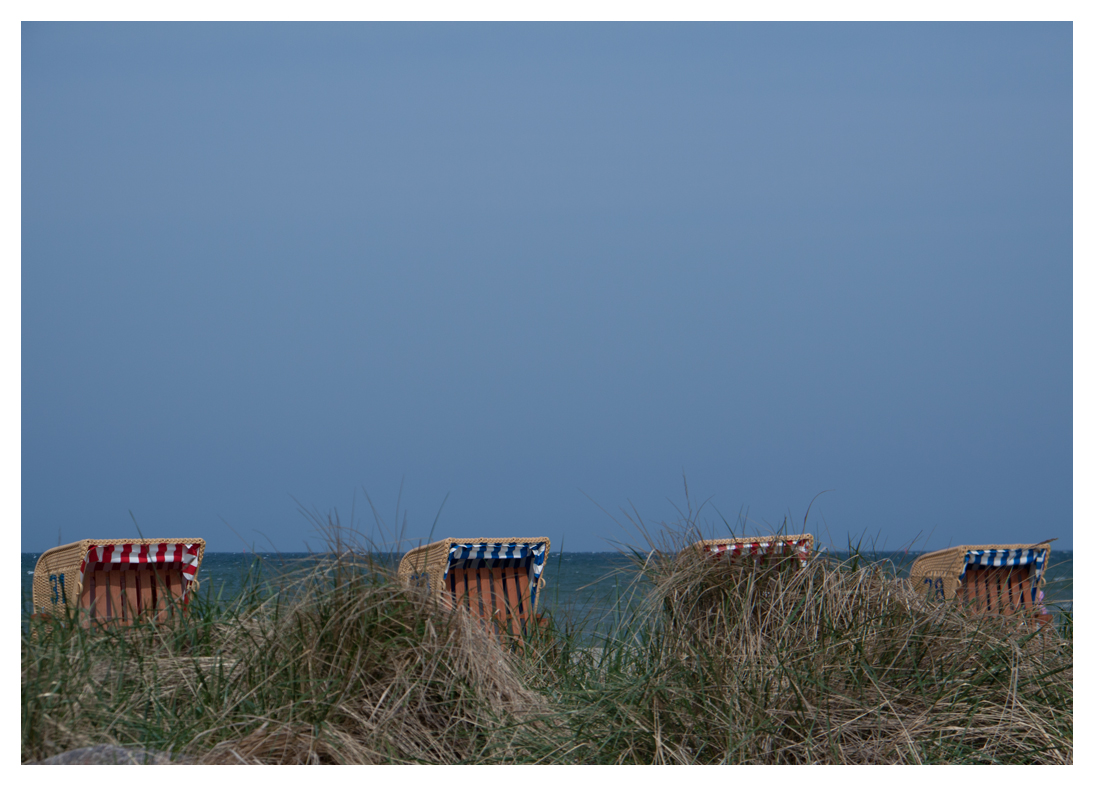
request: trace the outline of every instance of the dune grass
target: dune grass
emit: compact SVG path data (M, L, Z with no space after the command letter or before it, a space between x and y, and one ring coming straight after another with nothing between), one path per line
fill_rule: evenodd
M183 763L1071 763L1073 650L1070 615L1058 629L1042 629L1012 620L965 616L957 607L927 604L892 573L873 565L817 557L802 569L787 561L750 569L700 558L666 542L657 557L639 556L627 579L652 589L624 600L611 630L592 632L556 619L526 642L498 641L465 614L446 611L418 592L398 586L390 571L339 537L333 555L276 586L253 574L246 592L229 604L197 594L185 621L92 631L62 619L29 621L22 638L22 761L34 761L74 748L107 743L169 752Z

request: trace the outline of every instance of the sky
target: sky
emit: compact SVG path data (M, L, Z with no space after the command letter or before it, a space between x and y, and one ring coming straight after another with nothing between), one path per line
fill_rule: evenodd
M21 547L33 552L86 537L204 537L211 551L323 549L321 522L332 516L380 546L399 549L442 537L549 536L554 552L640 547L689 515L707 535L806 529L835 547L858 541L884 550L1059 539L1054 548L1073 547L1072 32L1071 24L22 24L21 59Z

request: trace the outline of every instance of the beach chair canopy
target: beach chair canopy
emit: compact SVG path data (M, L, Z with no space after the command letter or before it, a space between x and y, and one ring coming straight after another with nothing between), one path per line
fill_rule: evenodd
M144 566L166 566L177 567L183 576L187 591L196 577L201 558L200 554L205 542L157 542L127 542L90 545L79 569L79 579L81 583L87 570L121 570L137 568Z
M804 533L791 535L763 536L705 540L696 542L692 548L714 555L718 558L727 558L735 562L745 558L754 560L761 564L769 560L782 559L793 557L797 558L801 565L805 564L812 552L813 546L813 535Z

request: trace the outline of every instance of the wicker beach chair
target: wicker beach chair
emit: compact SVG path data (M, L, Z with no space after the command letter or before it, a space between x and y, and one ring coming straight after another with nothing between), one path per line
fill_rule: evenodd
M943 601L955 601L976 612L1003 615L1028 614L1044 621L1051 620L1040 601L1039 596L1051 551L1048 541L1036 544L959 546L922 555L911 566L910 577L915 589L927 598Z
M668 562L666 571L654 573L653 580L669 626L673 629L691 631L688 635L713 640L725 635L726 603L730 603L738 614L753 615L759 622L770 611L771 583L778 575L798 570L807 563L813 551L813 536L808 534L792 534L701 540L684 547Z
M184 608L198 585L196 576L204 554L205 541L200 539L87 539L48 550L38 559L33 580L33 601L36 613L61 614L67 606L78 609L80 623L86 626L92 623L129 625L139 619L167 620L172 608Z
M733 563L741 563L747 560L752 560L761 565L776 560L795 558L804 566L813 550L813 536L809 534L787 535L759 536L722 539L701 540L693 544L688 548L711 554L716 559L728 559Z
M550 541L544 538L484 538L472 539L450 538L413 549L402 558L398 570L398 577L408 585L422 587L450 608L462 607L478 618L488 621L496 631L518 635L529 630L534 620L543 579L542 572L548 557Z

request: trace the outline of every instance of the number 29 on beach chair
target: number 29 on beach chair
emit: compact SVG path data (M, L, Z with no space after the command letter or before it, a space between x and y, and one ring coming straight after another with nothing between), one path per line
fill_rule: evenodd
M204 554L205 542L199 539L83 540L48 550L40 556L35 569L32 594L35 611L47 615L62 615L67 608L75 608L81 625L100 624L130 625L140 619L164 622L174 608L184 609L198 585L196 576Z
M530 623L535 623L539 596L544 580L542 574L549 552L550 540L545 538L490 538L470 539L450 538L413 549L404 556L399 565L398 576L406 584L423 588L449 608L463 607L474 617L489 622L496 631L518 635L528 630Z

